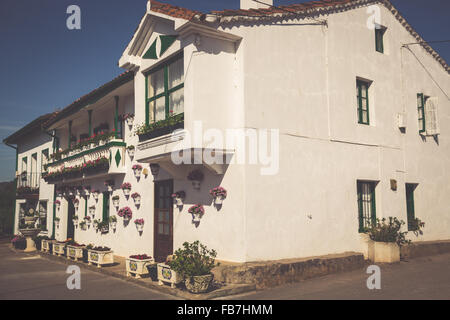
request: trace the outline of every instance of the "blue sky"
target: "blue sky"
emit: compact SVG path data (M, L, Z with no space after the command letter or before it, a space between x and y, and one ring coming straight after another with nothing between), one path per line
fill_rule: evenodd
M5 0L1 0L0 5L0 108L2 112L0 119L0 136L1 140L40 115L65 107L76 99L115 77L123 71L117 67L117 62L146 10L146 0ZM450 0L391 0L395 6L425 40L449 40L450 22L448 15L450 8ZM239 7L239 0L161 0L164 2L205 12L217 9L234 9ZM11 180L14 172L15 150L0 144L0 181ZM66 25L66 9L71 3L81 7L81 30L67 30ZM450 43L432 44L445 60L450 62ZM275 5L307 2L300 0L274 0Z

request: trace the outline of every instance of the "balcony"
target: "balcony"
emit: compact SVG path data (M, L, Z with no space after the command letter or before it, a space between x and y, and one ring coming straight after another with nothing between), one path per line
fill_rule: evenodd
M16 192L17 198L22 199L37 199L39 196L39 187L40 185L41 173L31 173L23 172L17 176L17 187Z
M47 172L43 174L44 180L48 183L53 184L71 182L82 180L93 179L110 176L110 175L125 174L125 160L126 144L120 139L115 139L97 144L86 144L79 148L70 150L53 157L59 159L47 164Z

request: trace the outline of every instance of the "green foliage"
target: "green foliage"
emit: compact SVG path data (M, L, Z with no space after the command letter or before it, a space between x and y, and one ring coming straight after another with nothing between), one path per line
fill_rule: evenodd
M174 259L168 263L172 269L183 277L189 277L206 275L210 274L211 270L216 266L215 261L217 254L215 250L208 250L206 246L202 245L199 241L196 241L192 243L185 242L183 245L183 248L178 249L174 254Z
M385 218L376 220L376 223L372 223L370 227L367 230L371 240L378 242L394 242L400 245L406 244L411 242L410 240L406 240L405 237L408 232L402 232L401 228L406 222L399 220L395 217L390 217L387 219Z
M146 134L161 128L170 127L184 122L184 113L179 113L181 114L172 115L170 116L166 119L158 121L153 123L148 124L143 124L137 127L135 134L140 135Z

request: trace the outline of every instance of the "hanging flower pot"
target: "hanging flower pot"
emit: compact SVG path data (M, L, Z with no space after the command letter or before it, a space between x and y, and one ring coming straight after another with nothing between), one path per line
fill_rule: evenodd
M214 198L214 201L215 205L222 205L223 201L227 196L227 190L222 187L219 186L214 188L209 191L210 195Z
M94 229L98 230L100 222L97 218L95 221L94 219L93 225Z
M74 196L74 190L72 188L68 188L70 189L67 189L67 195L70 197Z
M183 206L183 203L186 195L184 191L179 191L177 192L172 194L171 196L175 205L179 207Z
M140 206L141 202L141 197L139 193L134 193L130 196L133 198L134 202L137 207Z
M106 180L104 183L107 188L108 192L111 192L109 193L113 192L113 187L115 184L114 180Z
M64 193L64 190L60 189L57 189L56 192L58 197L63 197Z
M87 229L86 222L87 221L81 221L79 225L81 230L85 231Z
M153 176L157 176L159 172L160 168L159 164L150 164L150 169Z
M119 207L120 199L120 197L119 196L116 196L112 197L113 206L117 208Z
M79 200L78 199L74 199L73 202L73 206L74 204L75 211L78 211L79 205Z
M142 232L144 227L144 219L136 219L134 222L136 226L138 232Z
M60 223L60 218L56 217L55 218L54 220L56 228L59 229Z
M91 224L91 217L87 216L85 218L84 216L84 221L89 229L90 226Z
M126 182L121 185L121 187L122 191L123 189L124 195L128 197L130 195L131 189L131 184Z
M91 190L90 186L85 186L84 188L84 192L85 196L89 197L90 195Z
M77 197L81 196L82 189L81 188L77 188L75 189L76 195L77 196L79 196Z
M192 171L188 174L187 179L191 181L194 189L199 190L200 188L201 182L203 181L204 177L204 175L202 171L198 170L193 170L195 171Z
M96 210L95 206L90 206L89 208L89 212L90 216L94 217L95 216L95 212Z
M74 216L73 217L72 221L75 228L79 227L78 226L78 216L76 215Z
M132 127L134 120L134 114L132 113L126 113L121 116L121 119L126 122L126 124L130 127Z
M55 202L55 206L58 211L60 208L61 203L60 200L56 200Z
M135 152L135 148L132 144L131 146L128 146L127 149L128 154L130 158L134 158Z
M94 190L92 193L92 195L95 201L97 201L99 196L99 190Z
M113 215L114 216L110 216L109 219L110 228L113 230L116 230L117 222L117 217Z
M138 179L140 178L142 170L142 166L138 164L134 165L133 165L132 169L134 172L135 177Z
M188 213L192 214L193 218L193 222L197 223L197 221L198 223L203 215L204 215L205 211L203 205L199 204L197 204L192 206L188 209Z
M131 220L132 216L132 210L128 207L124 207L118 211L118 216L123 218L124 220L124 222L129 222Z
M128 117L126 120L127 125L130 127L132 126L134 121L134 117Z

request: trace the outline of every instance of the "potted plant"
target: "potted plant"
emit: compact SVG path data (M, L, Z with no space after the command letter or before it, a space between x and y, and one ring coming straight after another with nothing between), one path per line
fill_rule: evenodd
M121 185L121 189L122 189L125 196L128 197L130 195L131 189L131 184L127 182L126 182Z
M134 201L134 202L137 208L138 207L139 207L141 203L141 198L140 194L136 192L135 194L134 192L131 196Z
M72 197L74 196L74 192L73 188L67 188L66 191L67 196Z
M78 219L79 219L77 215L74 215L72 220L75 227L76 229L78 226Z
M110 216L109 219L110 228L114 230L115 232L117 223L117 218L114 214L113 216Z
M115 184L114 180L106 180L104 183L107 188L108 192L112 192L113 191L113 187Z
M128 278L132 274L134 274L136 278L141 278L141 276L149 274L149 267L155 264L155 260L151 257L145 254L140 254L136 255L133 255L126 259L126 270Z
M74 199L73 202L74 207L76 211L78 211L79 205L79 200L78 199Z
M194 189L199 190L200 188L201 182L203 181L204 177L204 175L202 171L198 170L193 170L188 174L187 179L191 181Z
M143 231L144 223L144 219L140 218L142 219L136 219L134 222L138 231L138 232L142 232Z
M157 274L158 284L162 286L165 282L166 283L170 284L171 288L175 288L178 283L180 283L183 279L176 271L172 270L170 266L168 264L164 263L158 263L157 266Z
M388 217L388 219L385 218L376 220L376 222L372 222L366 230L371 240L369 243L368 254L370 260L376 263L392 263L400 261L400 246L410 243L412 241L406 239L407 231L402 232L401 229L405 222L394 217Z
M56 228L59 229L60 219L59 217L55 217L54 220Z
M134 114L130 113L126 113L122 115L122 119L124 122L125 120L127 124L130 128L133 124L134 120Z
M62 197L64 193L64 190L62 189L58 189L57 188L56 193L58 197Z
M79 244L76 242L72 240L67 243L66 254L67 260L72 259L76 261L83 258L83 249L86 247L83 245Z
M99 268L100 268L104 265L112 264L114 263L114 259L113 252L110 248L106 247L93 247L92 249L88 249L88 265L97 264L98 269Z
M78 224L80 225L80 229L84 231L87 229L86 222L87 221L82 221Z
M113 206L117 208L119 207L120 199L121 198L117 195L112 197Z
M84 194L88 197L90 196L91 188L90 186L85 186L84 189Z
M93 192L92 190L92 195L95 201L97 201L99 196L99 190L94 190Z
M50 253L51 251L52 244L52 240L48 237L46 237L44 236L41 241L41 250L42 252L46 252Z
M15 249L21 250L25 250L27 246L27 242L26 238L21 235L15 235L15 236L11 241L11 242Z
M100 230L101 234L105 234L109 232L109 220L107 221L102 221L98 223L98 229Z
M91 223L91 218L90 216L86 216L85 215L84 220L88 228L90 227Z
M184 198L185 200L186 195L184 191L178 191L174 193L171 196L173 200L175 205L179 207L183 206Z
M135 152L135 146L133 145L131 145L127 147L127 151L130 158L134 158Z
M76 196L79 196L77 197L81 196L82 190L83 190L82 187L78 187L74 190L76 190Z
M132 212L130 208L128 207L124 207L118 211L118 216L123 218L125 222L128 222L132 217Z
M90 216L94 217L95 215L96 208L95 205L93 205L89 207L89 212Z
M142 169L143 169L141 165L137 164L133 165L132 169L136 178L139 179L141 175Z
M68 241L57 241L53 243L53 255L62 256L65 254L66 242Z
M60 208L61 203L60 200L55 200L55 206L58 211Z
M99 225L101 221L99 219L95 219L93 222L93 226L95 230L98 230L99 229Z
M185 279L185 287L192 293L203 293L208 290L213 279L212 269L216 266L215 261L217 254L215 250L208 250L206 246L202 245L199 241L196 241L192 243L185 242L182 248L178 249L174 254L173 259L168 264L172 270L173 270L183 278Z
M227 190L222 187L218 186L210 190L210 194L214 199L215 206L216 205L222 205L223 201L227 196Z
M199 204L197 204L192 206L188 209L188 213L192 214L193 218L193 222L199 222L201 218L205 212L203 205Z

